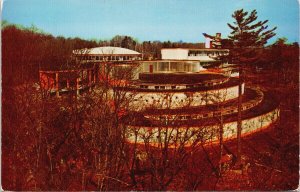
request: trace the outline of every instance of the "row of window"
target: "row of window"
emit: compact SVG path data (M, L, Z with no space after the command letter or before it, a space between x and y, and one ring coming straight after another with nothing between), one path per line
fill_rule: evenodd
M198 119L203 118L207 118L221 115L221 111L214 111L216 112L211 112L202 114L194 115L182 115L171 117L167 117L170 118L181 120ZM247 102L242 105L242 110L244 111L252 108L256 106L260 103L261 103L263 98L263 94L260 92L256 92L258 93L258 97L255 99ZM222 114L225 115L233 114L238 112L238 109L235 107L230 107L223 109L223 110ZM167 118L164 116L144 116L147 118L152 119L161 120ZM181 101L183 101L182 99ZM147 100L146 102L148 102ZM153 97L152 98L153 100ZM177 100L177 97L176 98Z
M226 52L203 52L199 51L201 52L194 51L190 51L188 54L188 56L209 56L224 55L229 53Z
M133 56L83 56L82 59L87 60L102 61L118 61L133 60L139 60L140 58L141 57Z
M221 112L219 111L215 112L212 112L199 115L181 115L176 117L177 120L188 120L193 119L208 118L216 116L220 116L221 114ZM232 113L236 113L239 111L236 109L234 110L228 110L223 112L223 115L234 114ZM242 110L245 110L250 108L248 105L247 107L243 107ZM162 116L161 116L158 119L161 120L166 118ZM156 119L158 118L154 118Z
M172 86L154 86L154 89L158 90L159 89L163 90L168 89L175 89L180 87ZM145 85L140 85L140 88L145 89L149 89L149 86Z
M218 112L212 112L199 115L192 115L194 116L188 115L182 115L175 117L179 120L187 120L192 119L207 118L216 116L220 116L221 115L221 111L216 111ZM251 108L257 105L259 105L257 104L262 101L259 101L260 102L251 103L252 102L243 105L242 108L243 111ZM225 110L223 111L223 115L226 115L236 113L238 112L238 109L236 107L235 109L231 109ZM166 118L165 116L160 116L155 118L156 119L162 120ZM148 117L149 119L149 116Z
M227 51L207 51L195 50L191 50L187 53L192 54L206 54L206 55L211 53L216 54L214 53L219 54L226 54L229 52Z
M187 85L185 85L185 88L188 89L193 88L197 88L201 86L212 86L224 83L226 81L221 81L219 82L211 82L203 84ZM163 90L168 89L179 89L184 87L180 86L182 87L172 86L154 86L154 89L159 90L159 89ZM142 85L138 86L143 89L153 89L153 87L152 86L144 85Z

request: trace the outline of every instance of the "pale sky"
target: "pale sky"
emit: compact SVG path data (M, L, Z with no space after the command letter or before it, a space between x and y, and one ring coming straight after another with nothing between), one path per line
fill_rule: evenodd
M2 20L6 20L11 23L20 24L25 26L29 26L33 24L44 31L55 36L74 37L78 37L86 39L109 39L116 35L128 35L136 38L140 41L153 40L167 41L204 42L204 38L201 33L215 34L217 32L222 32L222 38L226 38L230 31L227 22L233 23L231 15L237 9L243 8L249 12L256 8L258 15L258 20L269 20L269 29L277 25L276 36L270 41L273 42L280 37L287 37L289 42L299 41L299 4L297 0L188 0L5 0L2 9Z

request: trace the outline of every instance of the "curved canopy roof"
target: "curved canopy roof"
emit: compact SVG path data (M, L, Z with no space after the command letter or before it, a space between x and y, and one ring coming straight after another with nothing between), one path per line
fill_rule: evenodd
M73 53L76 54L81 54L98 55L138 55L142 53L140 53L129 49L118 47L113 47L107 46L109 47L98 47L87 49L74 50Z

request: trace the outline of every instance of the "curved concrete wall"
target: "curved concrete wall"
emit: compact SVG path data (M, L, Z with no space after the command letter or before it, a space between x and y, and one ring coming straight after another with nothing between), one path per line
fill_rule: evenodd
M132 143L136 142L142 144L146 142L150 143L154 146L161 143L167 139L170 147L173 147L181 143L187 146L191 145L194 142L199 142L210 143L219 141L219 130L220 125L207 125L203 124L196 127L179 127L173 128L165 126L163 127L149 127L127 126L127 141ZM279 109L277 108L269 112L255 117L242 120L242 136L245 136L261 130L268 127L278 119L279 115ZM233 122L223 123L223 139L227 140L236 138L237 134L237 121Z
M168 108L174 109L175 108L188 107L205 105L210 104L215 104L220 102L224 102L232 99L236 99L238 96L238 85L232 87L221 89L193 92L143 92L127 93L128 98L132 98L133 101L131 103L130 108L138 111L143 110L147 108L157 108L161 109ZM244 83L242 89L242 93L244 93Z
M147 113L144 117L151 120L159 120L163 117L164 118L169 118L185 120L196 119L210 118L216 116L220 116L221 114L226 115L233 114L238 112L238 106L234 105L233 105L225 107L214 110L209 110L211 111L204 110L197 113L189 113L169 114L153 114L147 115ZM255 98L248 101L242 103L242 111L245 111L254 107L261 103L263 100L263 92L258 89L255 89L257 95Z

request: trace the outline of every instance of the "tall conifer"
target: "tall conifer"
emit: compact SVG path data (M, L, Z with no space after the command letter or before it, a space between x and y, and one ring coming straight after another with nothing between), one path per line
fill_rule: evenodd
M259 51L266 44L269 39L276 35L275 31L276 27L269 30L267 24L268 20L262 21L257 21L257 11L253 10L250 14L242 9L241 9L234 12L232 16L234 20L233 24L227 23L232 31L229 37L233 42L233 48L231 51L231 57L236 64L238 64L239 70L239 78L238 101L238 112L237 135L237 160L239 165L241 158L241 143L242 121L242 85L244 81L244 71L242 66L255 63L260 57Z

